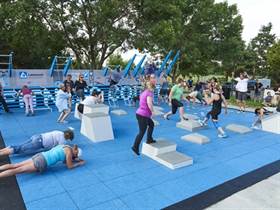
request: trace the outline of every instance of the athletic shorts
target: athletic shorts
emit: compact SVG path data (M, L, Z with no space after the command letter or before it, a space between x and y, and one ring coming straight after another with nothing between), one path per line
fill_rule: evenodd
M245 92L238 92L237 96L237 100L241 101L245 101L247 97L247 93Z
M32 157L32 159L34 166L38 172L42 173L42 172L46 170L47 166L46 160L45 160L44 156L40 153L37 154Z
M160 89L160 94L161 96L165 96L168 95L168 89Z
M210 110L212 111L208 112L208 115L211 115L212 120L218 120L218 116L221 112L222 111Z
M181 107L183 107L183 103L175 99L173 99L171 100L172 108L172 113L175 114L176 113L178 108Z

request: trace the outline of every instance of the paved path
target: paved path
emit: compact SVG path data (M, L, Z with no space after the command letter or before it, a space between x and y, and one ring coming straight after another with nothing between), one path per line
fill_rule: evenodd
M206 210L280 210L280 173L275 175L252 186L233 195L227 198L208 208Z

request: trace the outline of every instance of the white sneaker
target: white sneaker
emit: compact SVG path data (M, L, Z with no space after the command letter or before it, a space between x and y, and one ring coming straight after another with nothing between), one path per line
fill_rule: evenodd
M260 130L261 128L257 126L252 126L251 128L256 130Z
M223 134L218 134L218 137L221 138L227 138L228 137L225 133Z
M207 125L206 124L206 123L201 120L198 120L198 122L202 127Z

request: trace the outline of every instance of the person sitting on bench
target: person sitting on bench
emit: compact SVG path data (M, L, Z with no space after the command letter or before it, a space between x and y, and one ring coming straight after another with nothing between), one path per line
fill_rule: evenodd
M82 114L83 114L84 106L85 105L89 106L93 106L97 104L101 104L105 101L104 100L103 92L100 92L95 89L94 89L91 95L92 96L87 96L78 106L78 111Z
M70 129L69 129L62 132L62 131L55 130L50 132L43 133L39 135L34 135L27 141L19 145L17 145L9 146L0 150L0 156L6 155L19 154L34 154L42 151L49 150L54 147L58 145L66 144L66 141L72 141L74 137L74 132Z
M0 179L6 177L11 176L22 173L41 172L45 171L49 167L56 164L56 163L61 162L65 163L68 169L72 169L79 166L83 165L85 162L84 160L80 159L82 152L80 148L76 145L72 147L67 145L59 145L46 152L39 153L35 155L31 158L21 162L13 164L7 164L0 166L0 171L2 171L0 174Z

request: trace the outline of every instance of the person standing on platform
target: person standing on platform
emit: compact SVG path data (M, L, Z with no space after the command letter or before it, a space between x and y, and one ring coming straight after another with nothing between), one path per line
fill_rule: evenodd
M121 70L120 72L120 67L118 66L112 73L110 79L110 84L109 86L111 87L118 84L122 77Z
M139 147L145 133L148 128L147 134L147 138L146 143L151 144L157 142L153 139L152 134L153 136L154 123L151 117L152 117L152 113L154 112L153 105L153 95L155 87L155 85L153 81L147 80L145 86L145 90L141 93L140 98L139 107L136 112L136 116L138 123L139 128L139 132L135 139L134 143L132 147L133 152L137 155L140 155L139 151Z
M3 86L2 85L0 81L0 103L1 103L3 107L5 112L8 113L10 113L9 109L6 102L4 98Z
M24 85L22 89L19 91L18 95L21 94L23 95L23 100L25 104L25 112L26 116L29 116L29 108L31 112L32 117L34 114L33 103L32 90L27 87L29 86L25 85Z
M241 112L245 112L245 100L247 99L248 83L248 76L246 72L240 74L240 77L236 78L235 81L237 81L236 87L237 95L237 102L239 107L239 111Z
M70 91L68 90L70 90L71 94L71 97L69 99L69 107L71 110L72 106L72 98L74 94L74 87L75 85L72 79L72 75L70 74L68 74L65 81L64 80L64 84L66 88L66 90Z
M184 99L183 96L185 87L187 86L185 81L183 79L179 78L178 80L178 84L174 85L171 90L169 96L169 104L172 108L172 110L164 115L164 118L168 120L169 120L169 116L174 115L177 111L178 107L181 121L185 120L189 120L188 119L184 117L185 112L184 111L184 106L182 102L181 102L183 99L187 101L187 99Z
M67 92L65 87L64 84L62 84L60 85L60 89L57 93L56 100L56 105L58 109L58 111L62 114L60 114L58 119L57 122L60 123L66 123L68 122L64 120L69 116L69 115L71 112L68 105L69 99L71 96L70 90L67 90L70 92Z
M84 90L86 87L87 89L87 84L85 80L84 82L84 78L82 74L80 74L78 80L76 81L74 85L76 93L76 95L81 99L79 100L83 100L85 99Z

